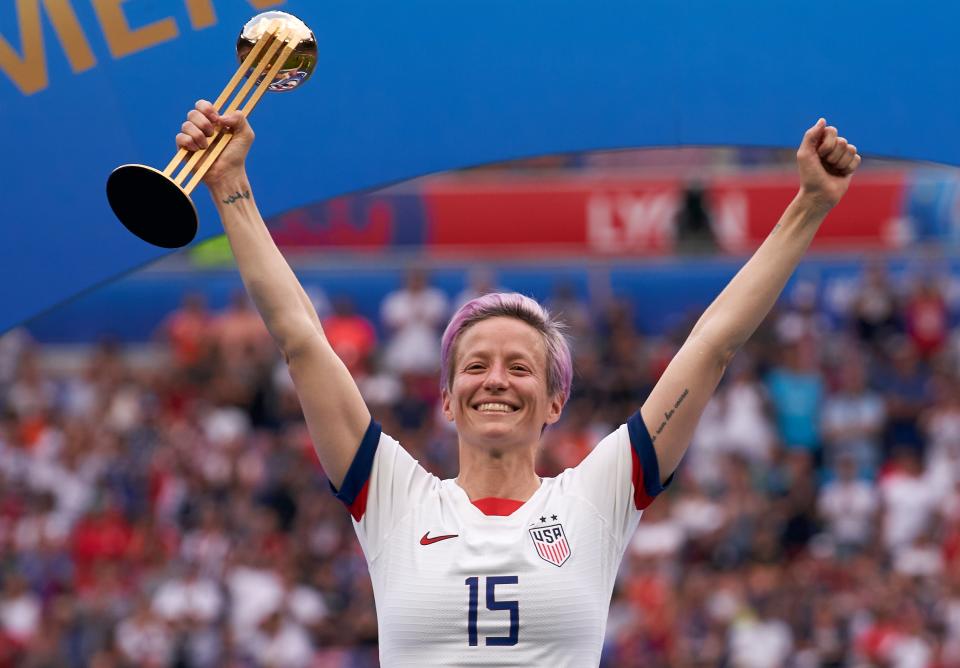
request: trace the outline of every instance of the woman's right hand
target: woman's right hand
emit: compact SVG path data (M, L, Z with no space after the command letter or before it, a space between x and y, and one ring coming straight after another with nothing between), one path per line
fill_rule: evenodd
M195 109L190 111L176 138L177 147L192 152L209 147L209 139L217 129L233 133L231 141L206 173L203 180L207 186L212 188L221 182L244 173L246 156L255 137L253 130L244 116L238 111L221 116L209 101L201 100L196 103Z

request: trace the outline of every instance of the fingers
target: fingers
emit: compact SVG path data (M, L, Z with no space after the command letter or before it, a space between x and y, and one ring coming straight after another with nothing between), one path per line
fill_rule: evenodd
M803 143L815 148L819 145L826 125L826 122L824 118L820 118L815 124L804 133Z
M207 148L209 144L208 138L213 137L219 127L235 127L244 120L238 111L221 117L214 107L209 101L202 99L196 102L194 109L188 112L187 119L182 125L176 139L177 147L192 151L196 151Z
M192 135L185 132L181 132L176 135L176 144L178 148L193 152L200 150L205 147L197 143L197 139Z
M202 99L196 102L195 106L195 110L199 112L207 118L212 124L216 124L219 120L219 115L212 103L206 100Z
M855 145L850 144L844 137L839 136L837 128L833 126L826 126L822 119L806 133L805 138L819 128L821 136L816 149L818 155L823 165L833 172L842 175L852 174L860 164L862 160Z
M822 164L832 173L843 176L846 176L853 173L861 163L862 159L857 150L856 146L847 143L845 139L841 137L837 139L835 148L828 156L821 158Z
M246 129L246 120L243 114L239 111L235 111L220 117L220 122L221 126L227 129L234 134L238 134Z
M213 135L216 129L215 122L211 121L209 117L196 110L191 110L187 115L188 122L201 131L204 136L209 137Z
M187 119L181 126L180 131L176 137L177 147L192 152L208 148L210 144L209 138L213 137L219 129L237 135L243 134L248 144L253 141L254 135L244 115L238 110L221 116L210 102L205 100L199 100L195 105L194 109L188 112Z
M832 126L827 126L824 130L822 139L817 149L818 154L822 159L826 159L833 152L836 147L838 139L838 132L836 127Z
M841 164L837 165L837 169L845 176L854 173L863 161L859 154L856 146L851 145L847 150L847 154Z
M856 147L853 145L847 145L843 153L834 164L834 167L841 172L846 172L859 157Z
M207 147L207 135L191 120L186 120L180 127L180 134L185 135L190 138L189 143L198 148L190 149L196 151L196 150Z
M846 139L842 137L837 137L834 149L826 156L824 158L827 162L836 166L837 162L847 153L848 144Z
M195 109L188 112L187 119L181 126L180 131L176 137L176 143L178 147L192 152L207 148L209 144L207 138L214 135L219 116L211 103L205 100L199 100L195 105Z

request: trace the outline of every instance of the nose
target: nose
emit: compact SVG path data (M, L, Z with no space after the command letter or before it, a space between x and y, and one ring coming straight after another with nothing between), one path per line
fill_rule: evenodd
M508 384L508 375L505 366L499 363L495 363L490 366L484 379L483 388L490 391L507 389Z

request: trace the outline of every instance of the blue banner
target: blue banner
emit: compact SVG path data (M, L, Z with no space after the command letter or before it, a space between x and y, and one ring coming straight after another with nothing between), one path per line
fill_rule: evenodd
M256 12L276 8L299 15L316 33L320 49L317 72L301 90L267 96L251 118L258 134L249 169L263 212L269 216L337 195L457 167L558 152L637 146L719 145L796 146L804 129L823 114L868 154L960 164L956 82L960 79L959 5L931 0L820 2L805 0L610 0L600 3L583 0L429 0L340 2L245 0L11 0L0 4L0 119L7 145L2 166L2 305L0 332L95 286L149 263L165 253L131 236L114 218L103 195L107 174L120 163L140 162L163 168L174 153L173 137L196 98L215 98L236 68L234 44L241 26ZM195 195L201 218L199 240L220 232L202 187Z

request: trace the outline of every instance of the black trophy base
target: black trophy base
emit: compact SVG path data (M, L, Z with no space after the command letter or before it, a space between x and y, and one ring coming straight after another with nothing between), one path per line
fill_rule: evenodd
M165 248L180 248L191 242L197 234L198 218L194 203L181 187L170 178L158 170L145 165L129 164L118 167L112 172L107 182L107 198L115 214L128 230L148 243Z

